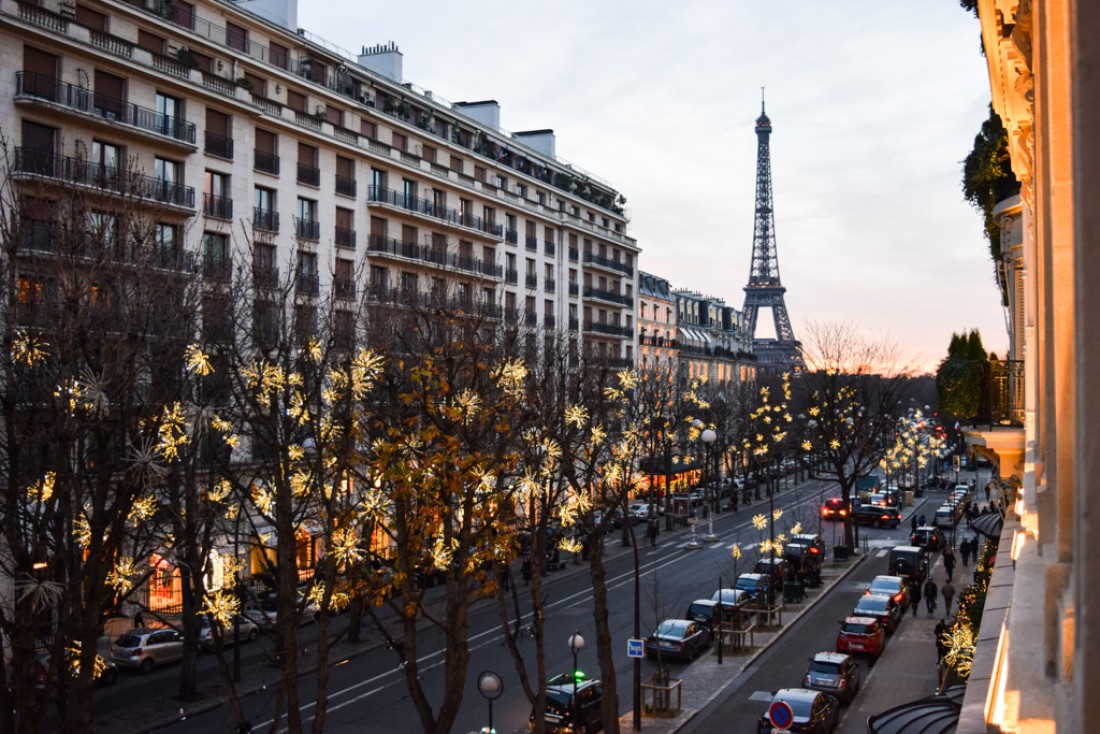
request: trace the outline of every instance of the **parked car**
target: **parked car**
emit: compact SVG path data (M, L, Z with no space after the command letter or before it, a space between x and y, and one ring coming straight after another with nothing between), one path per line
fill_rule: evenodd
M788 580L797 579L811 586L817 586L821 580L821 568L824 555L823 550L815 545L796 542L791 542L784 547L783 558L787 565L788 571Z
M826 499L821 508L821 515L823 520L842 520L849 515L849 509L841 497L831 497Z
M910 590L905 580L898 576L886 575L879 575L872 580L867 589L866 594L885 594L891 596L898 605L903 614L910 604Z
M747 603L762 605L770 604L774 599L773 588L769 575L758 573L746 573L739 576L735 583L735 588L748 593Z
M901 620L901 610L899 605L889 594L864 594L858 601L852 612L852 616L869 617L877 618L881 623L887 634L893 634Z
M783 701L789 705L794 715L792 724L785 731L818 734L829 734L837 729L839 722L839 704L836 698L831 695L814 690L790 688L777 691L770 700L764 714L758 721L757 730L758 734L771 734L774 730L766 712L778 701Z
M241 641L246 642L253 642L259 637L259 627L254 621L243 615L236 615L236 622L240 633L236 633L232 622L220 631L224 645L229 646L234 644L235 634L239 634ZM213 628L209 622L209 618L204 615L201 619L201 624L199 638L199 643L206 651L214 648Z
M885 631L877 618L857 616L848 616L842 621L835 645L837 651L850 654L865 654L870 656L873 660L878 658L884 650L886 642Z
M645 502L632 503L628 508L628 513L635 523L644 522L650 519L650 505ZM659 504L655 504L654 509L655 517L659 512Z
M862 503L858 510L854 512L852 518L854 523L872 525L876 527L884 527L896 528L900 524L901 518L900 512L896 508L890 507L883 507Z
M544 712L545 730L548 734L573 734L577 731L594 732L603 729L602 714L602 683L598 680L587 680L579 681L571 674L561 674L548 679L546 691L546 700ZM535 731L536 710L532 710L529 719L529 731ZM579 726L575 727L573 721L576 714ZM574 695L576 695L576 703L574 706Z
M645 639L645 652L650 658L679 659L689 662L710 645L710 631L706 625L690 620L666 619Z
M798 533L790 536L789 542L812 546L817 549L823 557L826 549L825 543L819 534L815 533Z
M705 625L713 636L720 620L727 622L734 620L740 610L740 606L734 603L721 603L716 598L695 600L689 606L684 618ZM722 590L726 591L736 591L734 590Z
M788 564L784 559L778 558L763 558L758 560L754 567L754 572L769 576L772 589L781 590L785 579L791 575L791 570Z
M254 623L263 631L270 631L275 628L278 617L278 607L276 597L270 596L259 600L246 603L242 610L242 615ZM306 601L301 613L300 624L304 625L317 621L320 613L319 607L313 601ZM299 597L299 606L303 604L303 599Z
M49 679L51 654L47 651L43 650L36 653L35 689L46 691L56 691L57 686L51 684ZM96 687L106 687L114 685L118 677L118 668L115 663L101 655L97 655L95 665L97 669L93 684ZM71 668L65 666L63 671L73 672Z
M154 667L180 660L183 655L183 637L174 629L165 629L137 628L121 636L109 649L108 658L120 667L135 669L144 674L149 673Z
M834 696L844 705L850 704L859 690L861 683L860 667L850 654L826 651L820 652L813 656L803 682L804 688L820 691Z
M929 552L935 552L941 550L945 545L945 539L943 534L937 527L924 525L926 526L919 526L910 536L910 544L914 546L926 548Z
M888 564L889 573L922 584L928 573L929 568L928 553L924 548L915 546L897 546L891 549Z

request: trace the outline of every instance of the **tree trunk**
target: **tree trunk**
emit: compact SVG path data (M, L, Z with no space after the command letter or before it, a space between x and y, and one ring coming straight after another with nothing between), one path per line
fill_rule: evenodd
M608 734L619 734L617 679L613 653L611 645L611 633L609 623L608 600L606 585L606 570L603 564L602 551L602 544L597 544L591 555L590 574L592 581L594 609L593 613L596 630L595 646L603 685L602 714L604 730Z

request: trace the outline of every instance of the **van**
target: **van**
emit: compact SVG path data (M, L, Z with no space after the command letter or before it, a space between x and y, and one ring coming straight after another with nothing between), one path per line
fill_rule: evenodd
M936 510L934 518L934 526L938 528L948 529L953 528L957 519L957 513L954 505L945 504Z
M889 559L888 569L890 574L920 583L924 581L928 574L929 566L928 553L924 548L913 546L898 546L891 549Z
M580 680L569 674L563 674L552 677L547 681L545 710L545 731L549 734L571 734L577 731L597 731L603 729L602 714L602 683L598 680ZM529 719L529 731L535 731L536 712L532 710ZM574 723L575 714L578 720L576 727Z

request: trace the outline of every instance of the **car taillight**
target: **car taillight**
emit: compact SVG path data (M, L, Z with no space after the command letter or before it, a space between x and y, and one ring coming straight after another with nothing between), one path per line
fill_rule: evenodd
M899 592L899 593L895 595L894 599L895 601L900 603L902 601L903 597L903 593Z
M889 520L889 515L885 514L884 513L881 517L882 520Z
M839 688L840 690L844 690L846 687L846 680L842 678L840 681Z
M804 684L808 688L811 684L811 676L807 674L805 677Z
M134 648L131 653L131 655L140 655L142 652L142 648L138 647L139 648Z
M840 512L840 514L842 517L847 515L847 510L843 509L841 509Z

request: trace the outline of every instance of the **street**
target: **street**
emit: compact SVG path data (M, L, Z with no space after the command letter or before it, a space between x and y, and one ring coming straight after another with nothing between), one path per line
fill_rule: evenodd
M752 516L768 512L768 503L759 501L737 513L725 512L710 518L718 541L690 549L691 531L661 532L657 548L639 547L642 638L662 619L681 616L694 599L709 598L719 584L730 585L737 574L751 570L757 556L756 546L769 532L753 528ZM899 544L908 533L907 521L896 530L860 529L861 540L872 556L801 618L740 676L715 704L720 710L700 712L690 730L707 731L705 720L744 721L748 732L764 708L758 692L799 685L810 653L832 648L837 623L851 608L866 582L885 568L885 546ZM326 732L362 732L365 721L378 734L416 730L416 712L407 695L395 652L375 643L336 663L332 669ZM461 710L453 732L474 732L487 724L488 706L476 688L479 672L496 671L504 681L503 695L493 703L493 726L502 734L525 731L531 707L517 682L514 663L505 646L492 605L477 606L471 616L471 662ZM586 565L570 566L548 576L547 635L547 675L569 672L573 663L568 638L578 630L588 641L578 658L578 667L590 677L597 677L590 584ZM171 666L145 677L124 672L115 688L104 690L97 702L97 723L130 721L143 731L224 732L231 729L231 717L224 705L202 713L183 706L174 721L150 721L146 715L127 716L127 709L139 700L174 696L179 667ZM621 713L632 709L632 662L626 655L626 641L633 631L633 552L620 546L618 531L606 536L607 582ZM838 541L839 523L820 521L819 507L832 485L813 480L776 496L775 506L784 510L776 534L800 521L803 532L819 531L829 549ZM241 647L247 687L259 689L243 701L254 731L269 728L274 710L276 669L264 666L260 658L271 641L263 636L259 642ZM441 690L432 680L443 680L440 646L427 627L421 634L422 649L435 650L420 656L421 672L429 692ZM203 693L217 697L221 687L211 655L199 661ZM304 718L308 727L315 709L314 675L304 675L300 683ZM521 639L520 648L533 661L534 640ZM641 661L643 680L657 670L655 662ZM303 628L303 644L308 646L316 634L314 626ZM732 546L739 543L744 554L735 567ZM700 538L708 533L708 523L703 519L695 530ZM339 630L343 617L335 617L332 628ZM874 679L864 671L865 686ZM906 620L898 634L903 634L911 620ZM684 664L673 664L673 675Z

